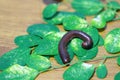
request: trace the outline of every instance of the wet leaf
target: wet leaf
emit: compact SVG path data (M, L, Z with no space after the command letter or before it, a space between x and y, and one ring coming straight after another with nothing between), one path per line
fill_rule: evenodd
M36 35L42 38L46 36L46 35L51 33L54 32L59 32L59 30L55 25L49 24L34 24L30 26L27 28L27 31L29 34Z
M28 58L30 54L30 51L32 51L28 48L23 48L19 47L14 49L13 49L5 53L1 56L0 57L0 70L3 70L7 68L12 65L16 64L25 65Z
M110 1L107 3L107 7L111 9L118 10L120 9L120 4L116 1Z
M91 22L91 26L92 26L98 29L102 29L106 27L106 20L101 17L103 16L98 15L98 16L92 19Z
M105 45L104 44L104 40L102 36L100 34L99 37L98 44L96 45L101 46Z
M120 56L118 57L117 58L117 63L120 67Z
M50 4L45 7L42 14L44 18L50 18L56 14L58 8L58 4L52 3L54 4Z
M106 9L108 10L105 10L99 14L97 15L103 18L101 19L103 20L107 21L105 22L112 21L115 17L116 13L117 12L111 9Z
M86 50L82 48L81 44L82 46L82 40L81 40L77 38L73 39L70 43L70 46L76 56L82 57L83 56L86 54Z
M85 55L81 57L77 56L79 59L85 61L85 60L88 61L94 58L94 56L95 58L98 52L98 47L95 47L89 50L86 50L86 54Z
M44 40L40 42L42 43L38 44L40 45L36 47L33 51L34 54L43 55L57 55L58 54L57 45L58 47L58 42L54 42L49 40Z
M103 9L103 5L101 1L99 0L73 0L71 4L73 8L74 9L79 12L85 15L93 15L98 13Z
M70 16L74 15L79 17L84 18L84 16L77 12L68 12L62 11L58 11L53 17L48 19L49 18L44 18L45 21L50 24L62 24L63 23L63 19L69 16Z
M83 19L77 16L73 15L71 16L69 16L63 19L63 25L65 30L81 30L81 28L86 28L88 25L88 23Z
M116 28L112 30L106 35L105 39L104 44L105 49L110 53L114 53L112 54L119 52L120 52L120 28Z
M96 74L98 78L102 79L106 77L108 73L108 72L107 68L105 64L100 64L96 69Z
M38 71L43 71L49 68L50 68L51 64L50 60L47 58L46 57L34 54L32 54L28 60L27 62L27 66L31 68L36 69Z
M82 57L83 56L87 54L85 53L89 53L88 52L86 52L90 50L83 49L82 46L81 46L83 41L81 39L77 38L76 38L72 40L70 44L71 47L73 51L78 57ZM93 27L86 27L88 28L83 28L82 31L88 34L89 34L93 41L93 47L95 47L96 46L99 39L99 34L97 29ZM97 50L95 51L97 52ZM96 54L97 54L98 53L96 53Z
M93 65L81 62L79 62L71 66L64 72L63 76L64 80L90 80L90 79L92 76L94 72L94 66Z
M44 18L45 22L49 23L50 24L55 24L53 25L58 24L62 24L63 19L66 15L67 16L68 13L64 12L57 12L53 17L48 19L46 18Z
M45 55L52 55L53 56L58 54L58 45L60 40L65 33L63 32L64 33L60 32L58 33L52 33L48 35L45 36L47 37L43 38L45 39L40 42L42 43L39 43L39 47L38 45L33 52L34 54Z
M34 69L30 68L26 66L21 66L17 64L15 64L6 69L2 72L0 74L0 80L34 80L37 75L38 75L38 71L37 71Z
M114 76L114 80L120 80L120 72L119 72Z
M32 35L20 35L22 36L17 36L14 40L15 44L21 47L32 47L38 45L42 39L40 37Z

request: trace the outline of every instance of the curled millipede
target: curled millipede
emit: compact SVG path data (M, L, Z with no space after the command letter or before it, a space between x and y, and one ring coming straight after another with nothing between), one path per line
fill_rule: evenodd
M43 0L44 3L48 5L48 4L57 3L63 2L63 0Z
M70 57L67 51L67 46L70 41L74 38L78 38L82 40L83 40L82 46L84 49L88 49L92 48L93 44L93 42L90 36L87 34L81 31L75 30L71 30L73 31L70 31L63 36L59 43L58 50L63 63L65 64L70 62L70 60L71 62Z
M59 2L64 1L62 0L53 0Z

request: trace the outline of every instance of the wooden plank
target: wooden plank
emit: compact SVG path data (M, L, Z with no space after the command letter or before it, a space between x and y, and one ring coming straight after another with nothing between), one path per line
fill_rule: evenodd
M1 55L6 52L16 47L16 45L14 43L14 38L19 35L26 34L26 30L29 25L36 23L44 23L44 22L42 18L42 14L41 16L42 11L46 5L43 1L44 0L0 0L0 55ZM60 69L59 69L43 73L42 73L35 79L38 80L63 80L62 77L63 72L67 69L66 68L62 68ZM110 60L106 60L108 61L106 62L109 72L108 76L103 80L113 80L114 74L119 71L120 71L120 69L116 64L115 58ZM115 28L120 27L120 21L116 21L112 22L109 22L107 26L106 30L100 33L103 37L111 30ZM100 47L99 49L99 53L97 57L99 57L105 55L110 55L105 51L104 47ZM72 11L72 10L68 8L69 4L64 4L60 6L59 10L65 10L63 11L69 10L67 11ZM95 74L94 77L93 76L92 80L99 80L96 76ZM90 20L90 18L87 19ZM53 60L52 60L53 62L55 61Z

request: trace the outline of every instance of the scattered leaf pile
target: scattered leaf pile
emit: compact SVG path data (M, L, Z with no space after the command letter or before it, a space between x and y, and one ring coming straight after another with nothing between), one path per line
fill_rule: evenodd
M76 56L78 60L75 64L69 63L69 68L64 72L63 77L64 80L90 80L94 74L95 73L98 78L103 79L107 76L108 72L107 65L105 65L105 60L109 58L116 58L116 60L119 67L120 65L120 53L119 55L120 49L120 28L116 28L112 30L107 34L105 38L103 38L99 33L100 28L105 30L105 28L108 22L112 21L119 20L120 18L118 14L120 10L120 3L114 0L107 1L107 3L103 3L102 1L98 0L72 0L71 5L75 12L70 12L57 10L62 2L59 4L55 4L55 3L47 5L44 9L42 15L43 13L43 18L46 23L42 24L44 23L35 24L28 26L27 30L26 31L28 34L17 36L14 41L17 46L16 48L9 51L0 56L0 80L34 80L37 76L37 75L42 73L43 72L54 69L54 68L51 61L50 60L51 57L55 59L57 63L61 65L62 66L66 66L66 64L63 64L58 51L58 46L59 42L63 36L65 34L69 31L74 30L78 30L82 31L86 33L92 38L93 42L93 46L92 48L88 50L84 49L80 46L82 44L82 40L81 40L77 38L74 39L68 44L67 49L68 52L71 60ZM96 65L94 64L85 63L86 61L89 62L89 60L93 60L93 58L95 58L98 53L98 47L100 46L104 46L104 47L108 53L115 54L112 56L104 56L102 62ZM87 20L86 21L86 16L94 16L94 17L89 24ZM120 71L115 75L114 80L120 80ZM56 26L60 25L63 26L64 31L60 31L58 27Z

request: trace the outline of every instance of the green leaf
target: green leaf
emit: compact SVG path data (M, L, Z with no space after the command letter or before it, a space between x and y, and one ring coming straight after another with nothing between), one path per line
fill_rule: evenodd
M43 55L57 55L58 54L57 45L58 47L58 42L56 42L49 40L45 39L41 41L41 42L33 51L34 54Z
M107 3L107 7L111 9L119 10L120 8L120 4L116 1L110 1Z
M71 47L73 51L78 57L82 57L83 56L87 54L85 53L89 53L88 52L86 52L90 50L83 49L82 46L81 46L83 41L78 38L76 38L72 40L70 44ZM93 27L86 27L88 28L83 28L82 31L88 34L90 34L88 35L92 38L93 42L93 47L95 47L98 42L99 38L99 34L97 29ZM97 53L97 50L96 51Z
M34 80L35 78L38 74L39 73L35 70L26 66L21 66L17 64L15 64L6 69L2 72L0 74L0 80Z
M62 24L63 19L68 13L61 12L57 12L52 18L46 19L48 18L43 18L45 22L49 23L50 24L55 24L53 25L58 24Z
M91 22L91 26L93 26L98 29L104 29L106 26L107 22L113 20L115 18L116 12L116 11L110 9L106 9L108 10L105 10L100 13L94 18L93 18Z
M87 50L83 48L82 49L81 43L82 45L82 41L79 39L73 39L70 44L70 46L72 50L79 60L88 60L93 58L96 57L96 56L98 52L98 47L97 46L92 48L88 50Z
M117 63L120 67L120 55L117 59Z
M50 4L45 7L42 14L44 18L50 18L56 14L58 8L58 4L52 3L54 4Z
M60 32L58 33L52 33L48 35L46 35L46 36L41 42L40 44L39 42L39 46L37 46L33 52L34 54L45 55L52 55L53 56L58 54L58 45L60 40L65 33L63 32L64 33Z
M104 42L104 46L106 50L110 53L114 53L112 54L119 52L120 52L120 28L116 28L112 30L106 35Z
M51 64L50 60L47 58L46 57L34 54L32 54L28 60L27 62L27 66L37 70L39 71L43 71L49 68L50 68Z
M101 46L105 45L104 44L104 40L102 36L100 34L99 37L98 44L96 45Z
M96 69L96 74L98 78L102 79L106 77L108 73L108 72L107 68L105 64L99 64L99 65Z
M53 41L59 42L60 40L63 36L64 34L65 36L66 32L61 32L63 31L59 32L56 32L46 35L45 39Z
M120 80L120 72L119 72L114 76L114 80Z
M66 17L63 19L63 25L65 30L81 30L81 28L86 28L88 25L88 23L83 19L77 16L73 15Z
M97 14L103 9L103 5L101 1L99 0L73 0L71 4L73 8L74 9L79 12L85 15L92 15Z
M103 16L98 15L98 16L92 19L91 22L91 26L92 26L98 29L102 29L106 27L106 20L101 17Z
M94 56L95 58L98 52L98 47L95 47L89 50L86 50L86 54L85 55L81 57L77 56L78 58L79 59L85 61L85 60L88 61L94 58Z
M82 63L84 62L79 62L71 66L64 72L63 76L64 80L90 80L90 79L92 76L94 72L94 66L92 64Z
M82 14L78 12L72 12L72 14L79 17L83 19L85 19L85 15Z
M76 56L82 57L83 56L86 54L86 50L82 48L81 44L82 46L82 40L81 40L77 38L73 39L70 43L70 46Z
M17 36L14 40L15 44L21 47L32 47L38 45L42 39L40 37L32 35L20 35L22 36Z
M52 24L62 24L63 23L63 19L69 16L74 15L78 16L79 17L84 18L84 16L77 12L70 12L60 11L58 12L52 17L48 19L49 18L43 18L47 23Z
M1 56L0 57L0 70L4 70L5 69L12 65L16 64L25 65L28 58L30 54L30 51L32 51L28 48L23 48L20 47L16 48L12 50L10 50L10 51L5 53Z
M30 34L40 36L42 38L46 36L46 35L51 33L54 32L59 32L59 30L55 25L49 24L34 24L32 25L27 28L27 32Z
M99 14L97 15L103 18L101 19L106 21L106 22L110 21L114 19L116 14L116 11L111 9L106 9L108 10L105 10Z

